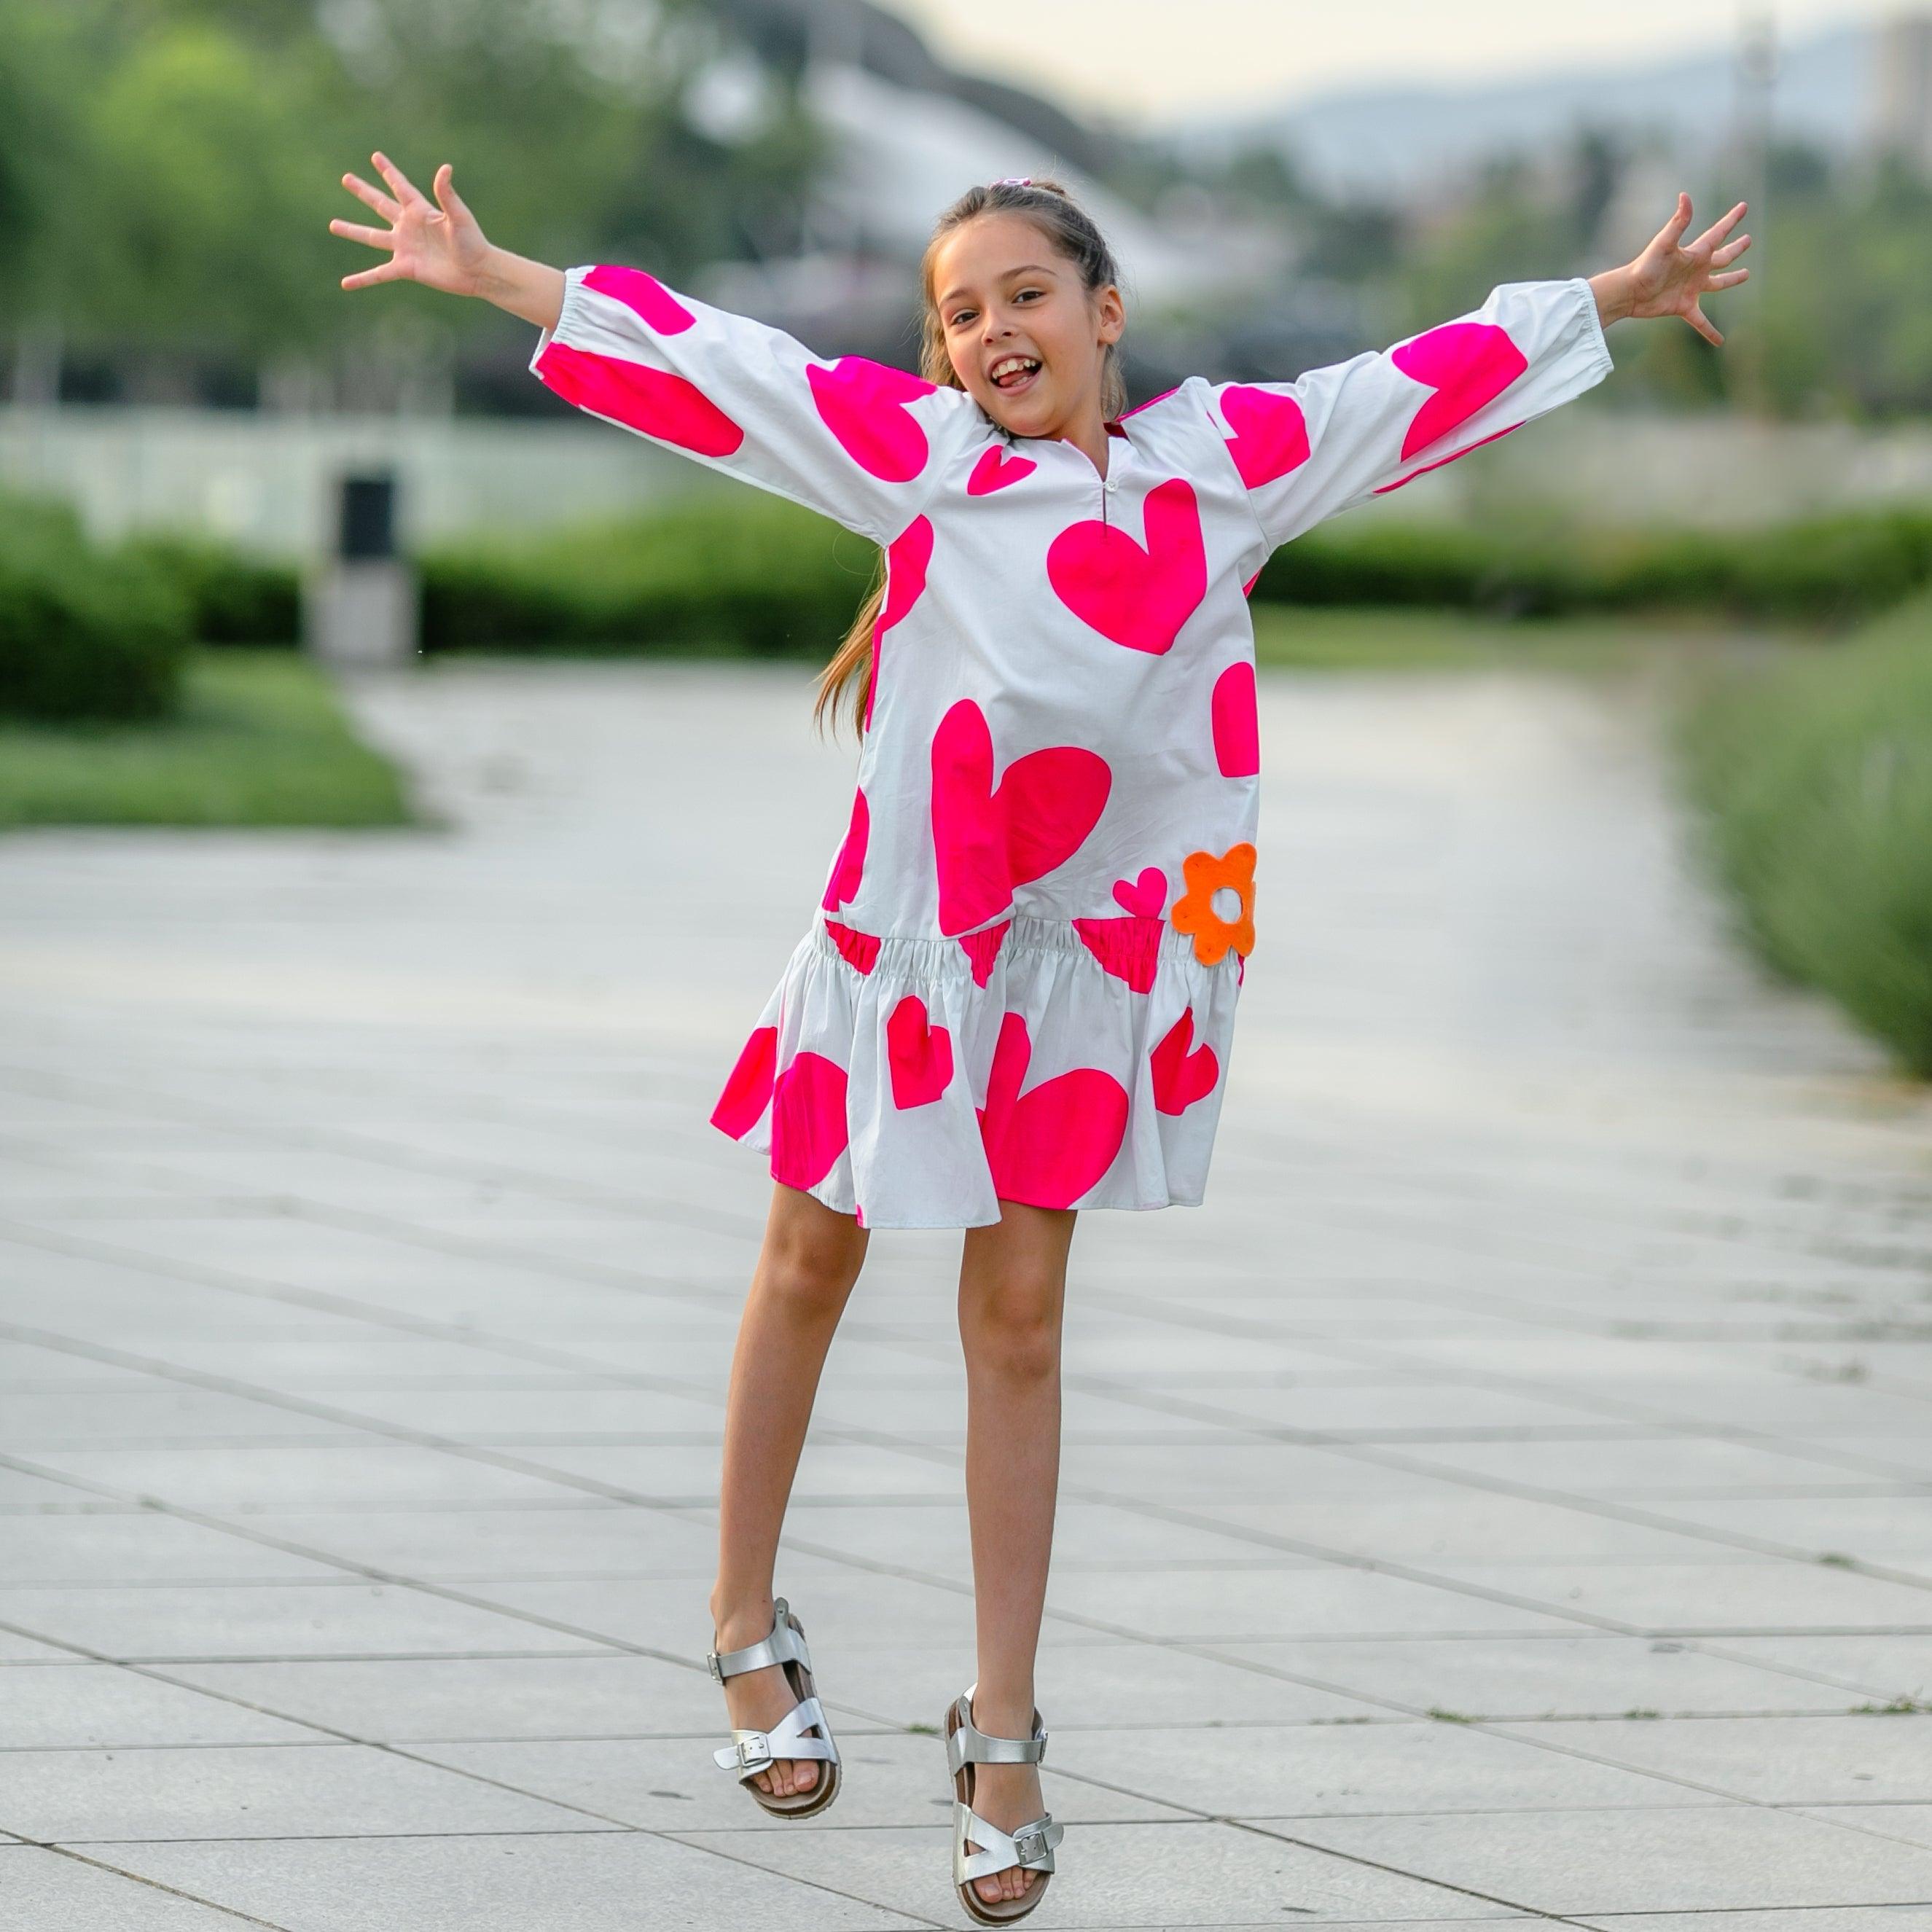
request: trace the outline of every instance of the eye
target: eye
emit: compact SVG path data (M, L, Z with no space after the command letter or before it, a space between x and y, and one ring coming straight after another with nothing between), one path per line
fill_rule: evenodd
M949 327L956 328L964 321L970 320L974 312L968 309L962 309L954 313L949 323Z

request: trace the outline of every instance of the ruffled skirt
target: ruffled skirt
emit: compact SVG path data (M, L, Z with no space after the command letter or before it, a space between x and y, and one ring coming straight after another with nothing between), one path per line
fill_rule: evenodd
M1048 1208L1147 1209L1202 1202L1220 1112L1244 962L1232 950L1211 968L1199 962L1192 939L1154 916L1076 920L1018 915L960 938L866 934L819 917L797 946L727 1078L710 1119L721 1130L766 1157L772 1176L874 1228L936 1228L996 1224L1001 1198Z

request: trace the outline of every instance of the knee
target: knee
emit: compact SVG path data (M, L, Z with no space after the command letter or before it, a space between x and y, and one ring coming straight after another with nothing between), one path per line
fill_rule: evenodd
M796 1321L837 1320L856 1277L858 1263L844 1244L806 1237L776 1244L767 1252L761 1285L766 1297L782 1312Z
M962 1334L971 1365L1009 1382L1036 1383L1050 1379L1058 1372L1060 1354L1060 1298L1057 1280L1008 1279L975 1299L962 1319Z

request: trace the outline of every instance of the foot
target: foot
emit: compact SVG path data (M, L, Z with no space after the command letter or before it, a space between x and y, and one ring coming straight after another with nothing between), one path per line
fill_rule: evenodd
M1036 1764L973 1764L971 1809L989 1823L1008 1833L1039 1818L1046 1809ZM988 1905L1024 1898L1046 1875L1031 1869L1016 1866L970 1881L977 1895ZM988 1735L1017 1737L1031 1736L1033 1706L1021 1714L999 1712L975 1697L971 1708L974 1724ZM969 1837L966 1843L969 1851L986 1849Z
M786 1717L798 1700L782 1665L775 1664L734 1674L724 1680L723 1690L730 1725L735 1729L770 1730ZM800 1796L815 1789L824 1766L819 1760L778 1758L748 1780L770 1796ZM733 1614L717 1625L713 1648L721 1653L744 1648L764 1640L771 1632L775 1609L768 1598L762 1606ZM809 1735L823 1735L815 1726Z

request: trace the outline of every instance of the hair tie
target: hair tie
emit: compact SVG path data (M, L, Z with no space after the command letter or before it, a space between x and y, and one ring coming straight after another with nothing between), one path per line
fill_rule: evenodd
M1033 184L1032 177L1004 177L997 180L992 184L995 187L1005 185L1030 186Z

